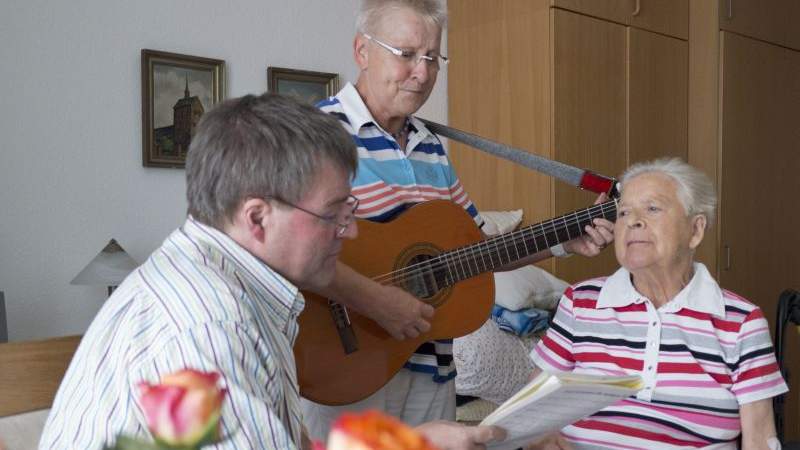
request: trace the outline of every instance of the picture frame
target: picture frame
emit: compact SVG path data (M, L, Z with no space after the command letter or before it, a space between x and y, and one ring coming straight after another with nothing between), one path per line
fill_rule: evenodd
M148 49L141 49L142 100L142 159L144 167L184 168L191 137L198 122L203 113L225 98L225 64L224 60L193 56Z
M278 67L268 67L267 71L268 87L268 91L288 95L302 101L313 105L326 98L335 95L339 89L339 74Z

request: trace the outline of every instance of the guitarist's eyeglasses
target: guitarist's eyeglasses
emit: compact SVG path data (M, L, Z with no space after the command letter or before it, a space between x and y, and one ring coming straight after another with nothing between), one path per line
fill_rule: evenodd
M343 204L348 207L345 214L325 215L318 214L277 197L269 197L279 202L310 215L322 221L336 226L336 237L342 237L354 219L354 215L360 202L358 198L352 195L349 195Z
M365 38L375 43L397 57L402 61L409 64L413 67L415 67L422 61L426 61L426 66L438 71L441 66L445 66L449 63L449 58L443 55L438 54L428 55L416 55L415 51L399 49L384 42L366 33L361 33Z

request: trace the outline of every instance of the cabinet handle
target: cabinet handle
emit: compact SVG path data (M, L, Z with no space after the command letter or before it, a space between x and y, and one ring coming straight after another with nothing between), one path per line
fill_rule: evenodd
M727 17L729 20L733 18L733 0L728 0L727 5L728 6L727 11Z
M728 272L731 268L731 250L729 245L725 245L726 258L726 262L724 270Z
M632 11L632 16L636 16L640 13L641 5L640 0L635 0L635 7L633 13Z

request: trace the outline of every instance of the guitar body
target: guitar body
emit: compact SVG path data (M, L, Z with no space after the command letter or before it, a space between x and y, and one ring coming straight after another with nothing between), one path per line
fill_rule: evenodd
M305 398L327 405L349 404L367 397L385 385L422 343L432 340L460 337L480 327L489 316L494 300L494 284L492 273L483 273L421 297L413 284L393 283L418 296L436 308L430 331L416 338L397 341L372 320L348 310L357 349L349 354L345 351L327 299L305 291L306 307L299 317L300 331L294 347L300 391ZM439 200L415 205L387 224L358 220L359 237L355 240L345 241L340 259L365 276L375 278L423 262L428 257L480 241L482 236L474 221L463 208L449 201Z

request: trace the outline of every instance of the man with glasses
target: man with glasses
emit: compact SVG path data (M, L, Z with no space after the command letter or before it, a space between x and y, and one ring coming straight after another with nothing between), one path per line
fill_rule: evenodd
M446 17L437 0L364 0L357 21L357 31L354 42L354 56L360 70L356 85L348 84L336 96L317 104L322 110L336 116L355 142L358 149L359 165L353 184L353 194L361 200L355 216L381 222L390 220L413 204L435 199L446 199L461 205L480 227L483 221L461 185L439 139L413 116L429 97L440 71L449 61L441 52L441 36ZM455 369L452 356L452 339L427 343L420 347L400 372L381 390L363 401L343 407L330 407L303 400L304 417L313 438L324 439L331 421L343 410L381 409L413 425L439 418L453 420L455 416ZM429 330L433 308L397 288L380 286L340 263L333 284L323 294L355 309L373 319L396 338L414 337ZM612 223L603 220L588 230L588 235L520 262L515 267L558 254L576 253L594 256L612 239Z
M352 218L359 201L350 195L350 181L358 164L352 140L332 116L283 96L268 94L228 100L206 113L200 121L187 156L186 177L189 216L140 267L130 274L103 306L83 338L58 391L40 443L40 449L96 449L112 443L118 434L143 435L148 426L141 411L139 382L157 383L161 376L186 368L219 373L227 392L221 412L223 441L216 449L284 449L311 448L304 434L292 344L298 333L297 317L305 306L301 289L322 289L332 281L343 240L356 238L357 228ZM459 448L469 448L469 442L484 442L503 433L495 427L465 427L439 421L418 428L433 440L456 442Z

